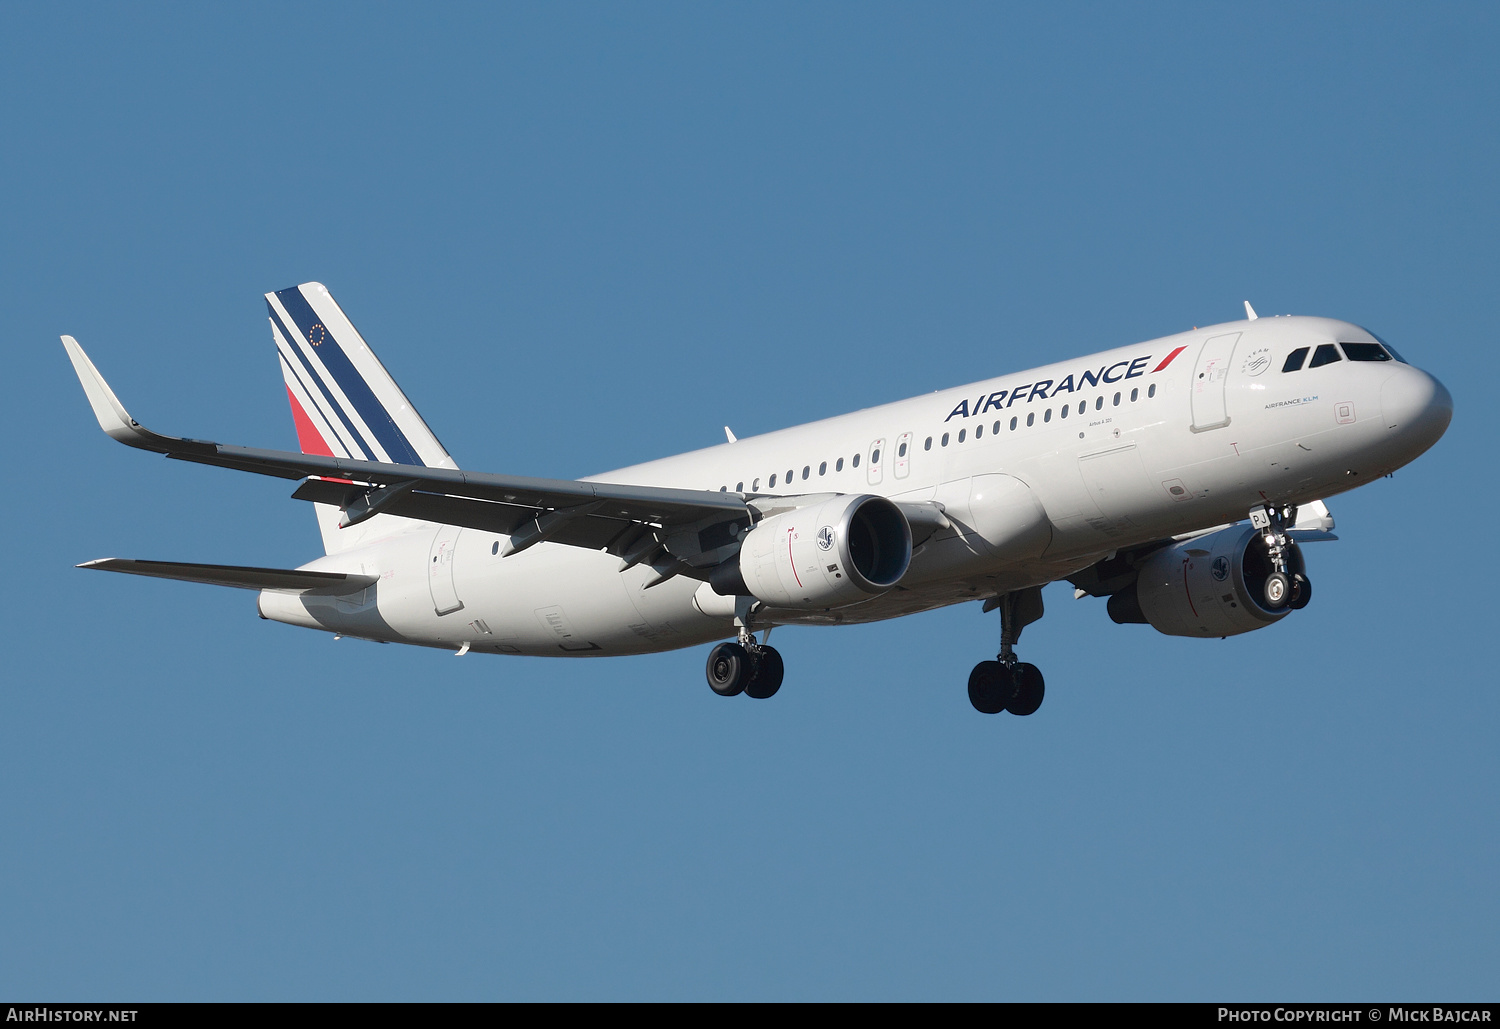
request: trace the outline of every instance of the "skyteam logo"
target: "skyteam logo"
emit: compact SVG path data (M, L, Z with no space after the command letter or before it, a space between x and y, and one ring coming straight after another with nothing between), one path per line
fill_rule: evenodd
M1216 581L1223 581L1227 579L1229 573L1230 567L1228 558L1221 555L1214 559L1211 566L1211 574Z
M834 542L834 531L831 526L825 525L819 529L816 538L817 544L822 551L830 551Z

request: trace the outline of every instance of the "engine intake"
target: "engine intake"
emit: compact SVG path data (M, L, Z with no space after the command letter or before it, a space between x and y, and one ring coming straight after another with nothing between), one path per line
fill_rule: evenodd
M709 578L714 591L722 595L752 596L772 607L826 609L851 605L888 591L904 577L912 556L912 532L904 515L891 500L869 495L838 496L819 504L766 518L746 535L737 556L719 566Z
M1116 623L1145 622L1164 634L1205 638L1230 636L1262 628L1285 617L1293 606L1269 607L1265 598L1265 583L1274 570L1261 535L1251 526L1228 528L1154 551L1141 565L1134 585L1110 597L1107 610ZM1289 572L1305 577L1305 564L1299 548L1292 544L1287 553Z

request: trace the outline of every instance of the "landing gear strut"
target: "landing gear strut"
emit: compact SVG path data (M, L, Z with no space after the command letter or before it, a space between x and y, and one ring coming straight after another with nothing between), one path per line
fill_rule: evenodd
M1030 715L1039 708L1044 698L1045 684L1040 670L1034 665L1017 661L1013 648L1024 626L1042 617L1043 607L1040 586L1009 593L985 602L985 612L998 608L1001 613L1001 648L996 660L979 662L969 675L968 690L971 703L980 713L997 714L1007 710L1016 715Z
M710 652L706 667L706 676L711 689L720 696L734 696L743 693L755 699L768 699L778 691L782 683L784 672L784 663L778 651L763 642L757 643L747 627L741 626L738 641L719 644ZM767 629L765 640L770 637Z
M1274 611L1287 607L1298 609L1304 608L1311 599L1311 583L1305 576L1292 570L1288 555L1295 543L1288 534L1288 528L1296 521L1297 511L1296 505L1279 505L1265 504L1250 508L1249 515L1253 527L1260 531L1273 571L1267 576L1263 589L1263 600L1267 608Z

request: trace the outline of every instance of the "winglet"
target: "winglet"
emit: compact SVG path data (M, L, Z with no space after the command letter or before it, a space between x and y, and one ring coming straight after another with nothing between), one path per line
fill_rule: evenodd
M61 339L100 426L108 435L120 441L133 444L136 439L138 425L125 409L113 391L75 339L68 335L62 335Z
M159 435L146 428L133 419L85 352L73 337L64 334L61 339L101 429L112 438L127 445L160 453L194 452L205 448L215 449L213 444Z
M1257 320L1258 316L1248 300L1243 302L1248 320Z

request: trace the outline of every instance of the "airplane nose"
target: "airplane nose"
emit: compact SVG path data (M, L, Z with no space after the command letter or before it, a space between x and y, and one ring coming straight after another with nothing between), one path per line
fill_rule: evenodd
M1414 367L1403 367L1383 384L1380 391L1381 408L1387 428L1423 451L1433 445L1444 433L1452 419L1452 398L1448 390L1431 375Z

